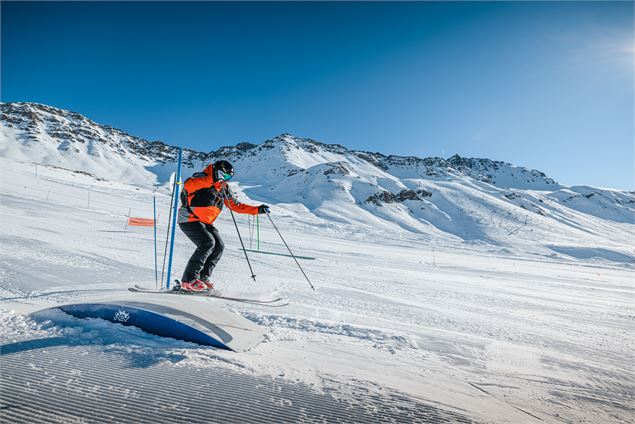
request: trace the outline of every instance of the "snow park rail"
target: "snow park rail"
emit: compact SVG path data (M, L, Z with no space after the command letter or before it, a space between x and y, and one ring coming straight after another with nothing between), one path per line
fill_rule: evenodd
M265 333L264 329L241 316L218 307L201 299L183 298L158 294L150 294L136 295L131 293L124 297L117 299L110 296L88 298L79 303L60 305L33 312L29 315L36 319L47 319L49 310L59 310L78 318L98 318L128 326L135 326L148 333L152 334L238 352L252 349L263 340Z

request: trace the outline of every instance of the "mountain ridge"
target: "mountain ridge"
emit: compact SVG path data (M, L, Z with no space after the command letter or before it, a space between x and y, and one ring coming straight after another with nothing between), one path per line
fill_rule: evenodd
M128 150L149 163L154 161L158 164L176 161L178 148L161 141L149 141L108 125L100 124L78 113L38 103L15 102L0 104L0 122L6 127L24 131L26 141L36 141L38 132L44 131L53 139L59 139L58 150L68 151L78 143L85 144L92 139L110 146L125 157ZM309 138L296 137L288 133L283 133L260 144L241 142L233 146L224 146L209 152L203 152L188 148L183 148L184 166L190 167L199 162L209 162L213 159L221 157L236 157L237 153L247 154L257 149L268 149L279 143L297 146L309 152L314 152L318 149L337 154L351 154L384 170L412 167L422 167L419 176L433 177L450 175L452 169L481 181L493 184L497 183L491 172L502 166L514 168L530 177L532 182L542 178L546 185L558 186L555 181L539 171L511 165L505 162L481 158L465 158L456 154L447 159L436 157L421 158L416 156L387 155L377 152L349 149L342 145L325 143ZM46 124L49 128L43 129L41 124ZM76 154L80 151L75 146Z
M582 186L568 187L559 184L541 172L499 161L453 155L447 159L392 155L349 149L342 145L325 143L284 133L258 144L244 142L207 152L183 149L184 165L182 175L186 178L215 160L226 159L234 164L236 175L232 184L240 197L248 201L274 204L299 220L318 226L343 225L390 233L405 231L429 237L441 237L463 242L483 242L495 245L527 244L544 249L551 244L555 233L567 248L583 243L606 246L616 244L624 253L624 246L618 244L635 236L635 195L630 192ZM0 108L0 155L12 159L58 166L133 185L165 185L174 171L177 148L159 141L149 142L112 127L99 124L79 114L39 104L23 103L1 103ZM611 234L614 240L606 240L606 234Z

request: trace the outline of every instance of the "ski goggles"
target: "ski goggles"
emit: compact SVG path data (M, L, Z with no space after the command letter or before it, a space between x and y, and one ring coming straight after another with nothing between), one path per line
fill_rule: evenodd
M233 176L233 172L229 173L224 172L220 170L219 170L217 174L219 180L227 181L231 179Z

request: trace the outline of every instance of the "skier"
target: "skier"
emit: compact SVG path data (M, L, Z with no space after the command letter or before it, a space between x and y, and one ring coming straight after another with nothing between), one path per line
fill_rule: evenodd
M197 247L189 260L182 277L180 285L182 290L197 292L215 288L210 281L210 275L217 264L224 250L224 244L216 228L213 224L225 205L235 212L254 215L268 213L270 208L266 205L254 206L242 204L234 196L227 183L234 176L234 170L231 164L223 159L207 166L202 173L197 173L183 182L183 190L181 194L181 206L178 212L178 219L179 227L185 234Z

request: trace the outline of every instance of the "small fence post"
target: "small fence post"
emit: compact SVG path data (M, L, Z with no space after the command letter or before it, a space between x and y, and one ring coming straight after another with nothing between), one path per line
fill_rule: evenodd
M129 223L129 219L131 215L131 209L130 207L129 212L126 218L126 223L124 231L127 231L128 223Z

